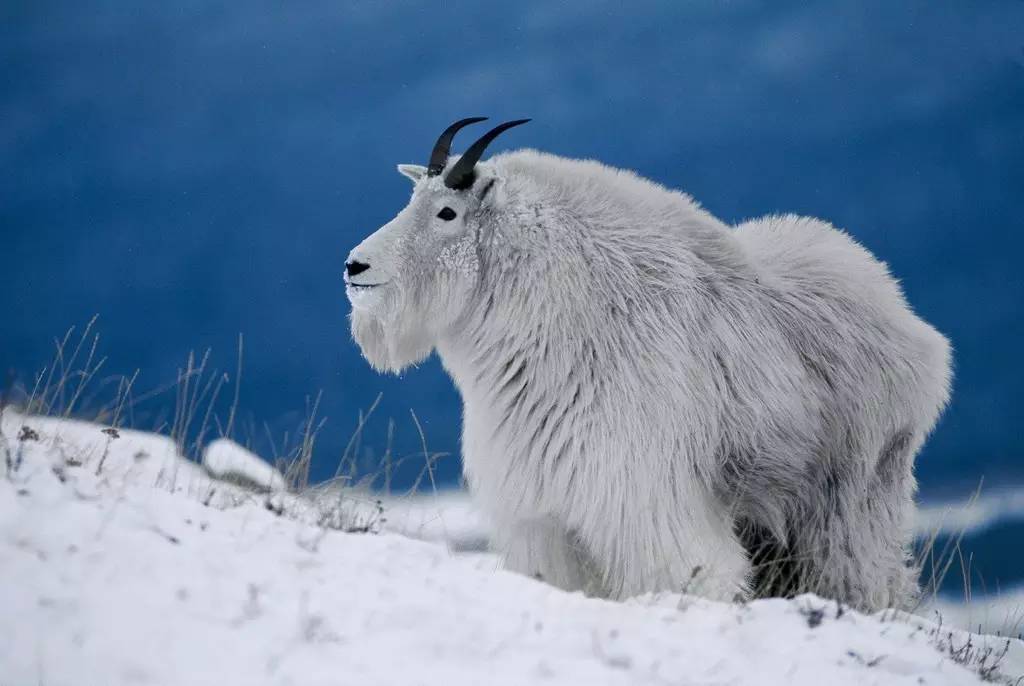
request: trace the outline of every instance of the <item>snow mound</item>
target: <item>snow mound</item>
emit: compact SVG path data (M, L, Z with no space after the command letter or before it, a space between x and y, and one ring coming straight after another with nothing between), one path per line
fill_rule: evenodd
M214 481L200 468L177 457L167 439L124 431L115 439L95 425L5 414L0 437L0 607L0 684L417 684L638 684L642 683L819 684L978 684L978 668L999 661L1001 678L1024 674L1024 643L948 630L919 618L893 613L865 616L813 596L728 605L670 593L615 603L562 592L540 582L502 571L491 554L457 555L449 547L388 532L355 534L313 523L293 501L294 510L269 504L287 494L243 498L238 486ZM404 526L444 540L428 519L406 510Z
M250 485L258 490L267 491L287 491L287 485L283 476L270 464L242 446L229 439L221 438L210 443L204 451L202 461L205 468L214 476L223 480L237 480Z
M978 533L996 524L1024 519L1024 486L1008 487L1004 486L988 490L957 501L928 504L918 509L915 524L915 534L921 538L926 538L939 534L954 535Z

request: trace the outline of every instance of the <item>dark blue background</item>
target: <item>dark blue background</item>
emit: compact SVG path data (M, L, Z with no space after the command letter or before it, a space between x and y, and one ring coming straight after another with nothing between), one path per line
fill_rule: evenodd
M375 375L361 359L348 334L341 270L347 250L399 211L409 195L408 183L393 170L397 162L423 163L440 129L461 116L534 117L492 147L528 146L623 166L687 192L728 222L777 211L819 215L846 229L894 268L917 311L951 337L957 353L954 402L918 462L924 494L962 493L978 485L1024 482L1021 448L1024 324L1019 253L1024 246L1024 3L1020 2L603 2L569 3L188 1L153 3L42 0L5 3L0 11L0 275L0 365L17 369L23 381L48 358L51 337L99 312L109 371L141 370L139 387L155 387L171 378L189 350L213 347L215 365L231 369L238 332L247 336L242 408L277 434L298 424L306 396L323 389L322 413L330 417L318 444L313 476L329 477L362 409L384 394L362 440L361 453L370 461L383 450L388 419L396 421L396 454L420 449L408 409L421 417L430 449L458 453L459 398L434 359L399 379ZM460 467L455 457L439 465L441 480L454 483Z

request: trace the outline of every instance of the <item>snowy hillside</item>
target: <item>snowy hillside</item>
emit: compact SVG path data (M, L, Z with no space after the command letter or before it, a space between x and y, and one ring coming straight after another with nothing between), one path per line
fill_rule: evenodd
M615 604L558 591L540 582L501 571L494 555L472 551L479 528L463 501L429 498L384 503L383 515L374 502L337 491L304 498L281 491L280 477L263 466L249 471L246 452L230 443L215 444L202 467L182 460L167 438L72 421L21 417L7 409L2 422L0 502L0 684L90 685L133 684L572 684L621 683L970 684L984 675L997 681L1024 674L1024 643L970 635L910 616L864 616L814 597L726 605L670 594ZM208 475L244 472L263 495Z

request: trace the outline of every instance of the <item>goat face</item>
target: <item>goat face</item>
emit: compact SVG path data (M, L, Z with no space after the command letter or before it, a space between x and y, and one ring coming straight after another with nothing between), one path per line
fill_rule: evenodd
M455 134L466 126L485 120L481 117L470 117L451 124L436 141L427 167L399 164L399 171L415 183L412 200L400 214L350 252L346 265L346 290L352 306L352 334L367 359L377 370L398 372L430 355L438 340L464 312L478 282L480 267L478 246L483 219L489 215L501 185L486 164L477 165L488 144L506 130L527 123L527 119L509 121L493 128L472 144L462 156L450 161L449 152Z
M471 188L460 190L448 189L441 176L427 176L427 168L415 165L399 165L399 171L415 183L412 200L396 217L362 242L348 256L345 275L346 291L352 306L351 321L353 336L370 364L378 370L397 372L431 354L437 339L463 312L477 283L479 268L477 241L480 233L482 189L489 190L493 183L487 176L486 165L477 166L477 177Z

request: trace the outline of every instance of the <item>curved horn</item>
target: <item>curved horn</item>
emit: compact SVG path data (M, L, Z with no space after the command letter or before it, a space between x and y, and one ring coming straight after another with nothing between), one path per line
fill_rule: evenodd
M457 190L463 190L471 186L475 178L474 169L475 165L479 160L487 146L499 135L508 129L532 121L529 119L521 119L504 123L487 132L470 147L455 164L445 177L445 186Z
M445 129L436 142L431 154L427 170L427 176L437 176L442 172L447 162L450 149L454 136L461 128L474 123L486 120L486 117L472 117L459 120Z

